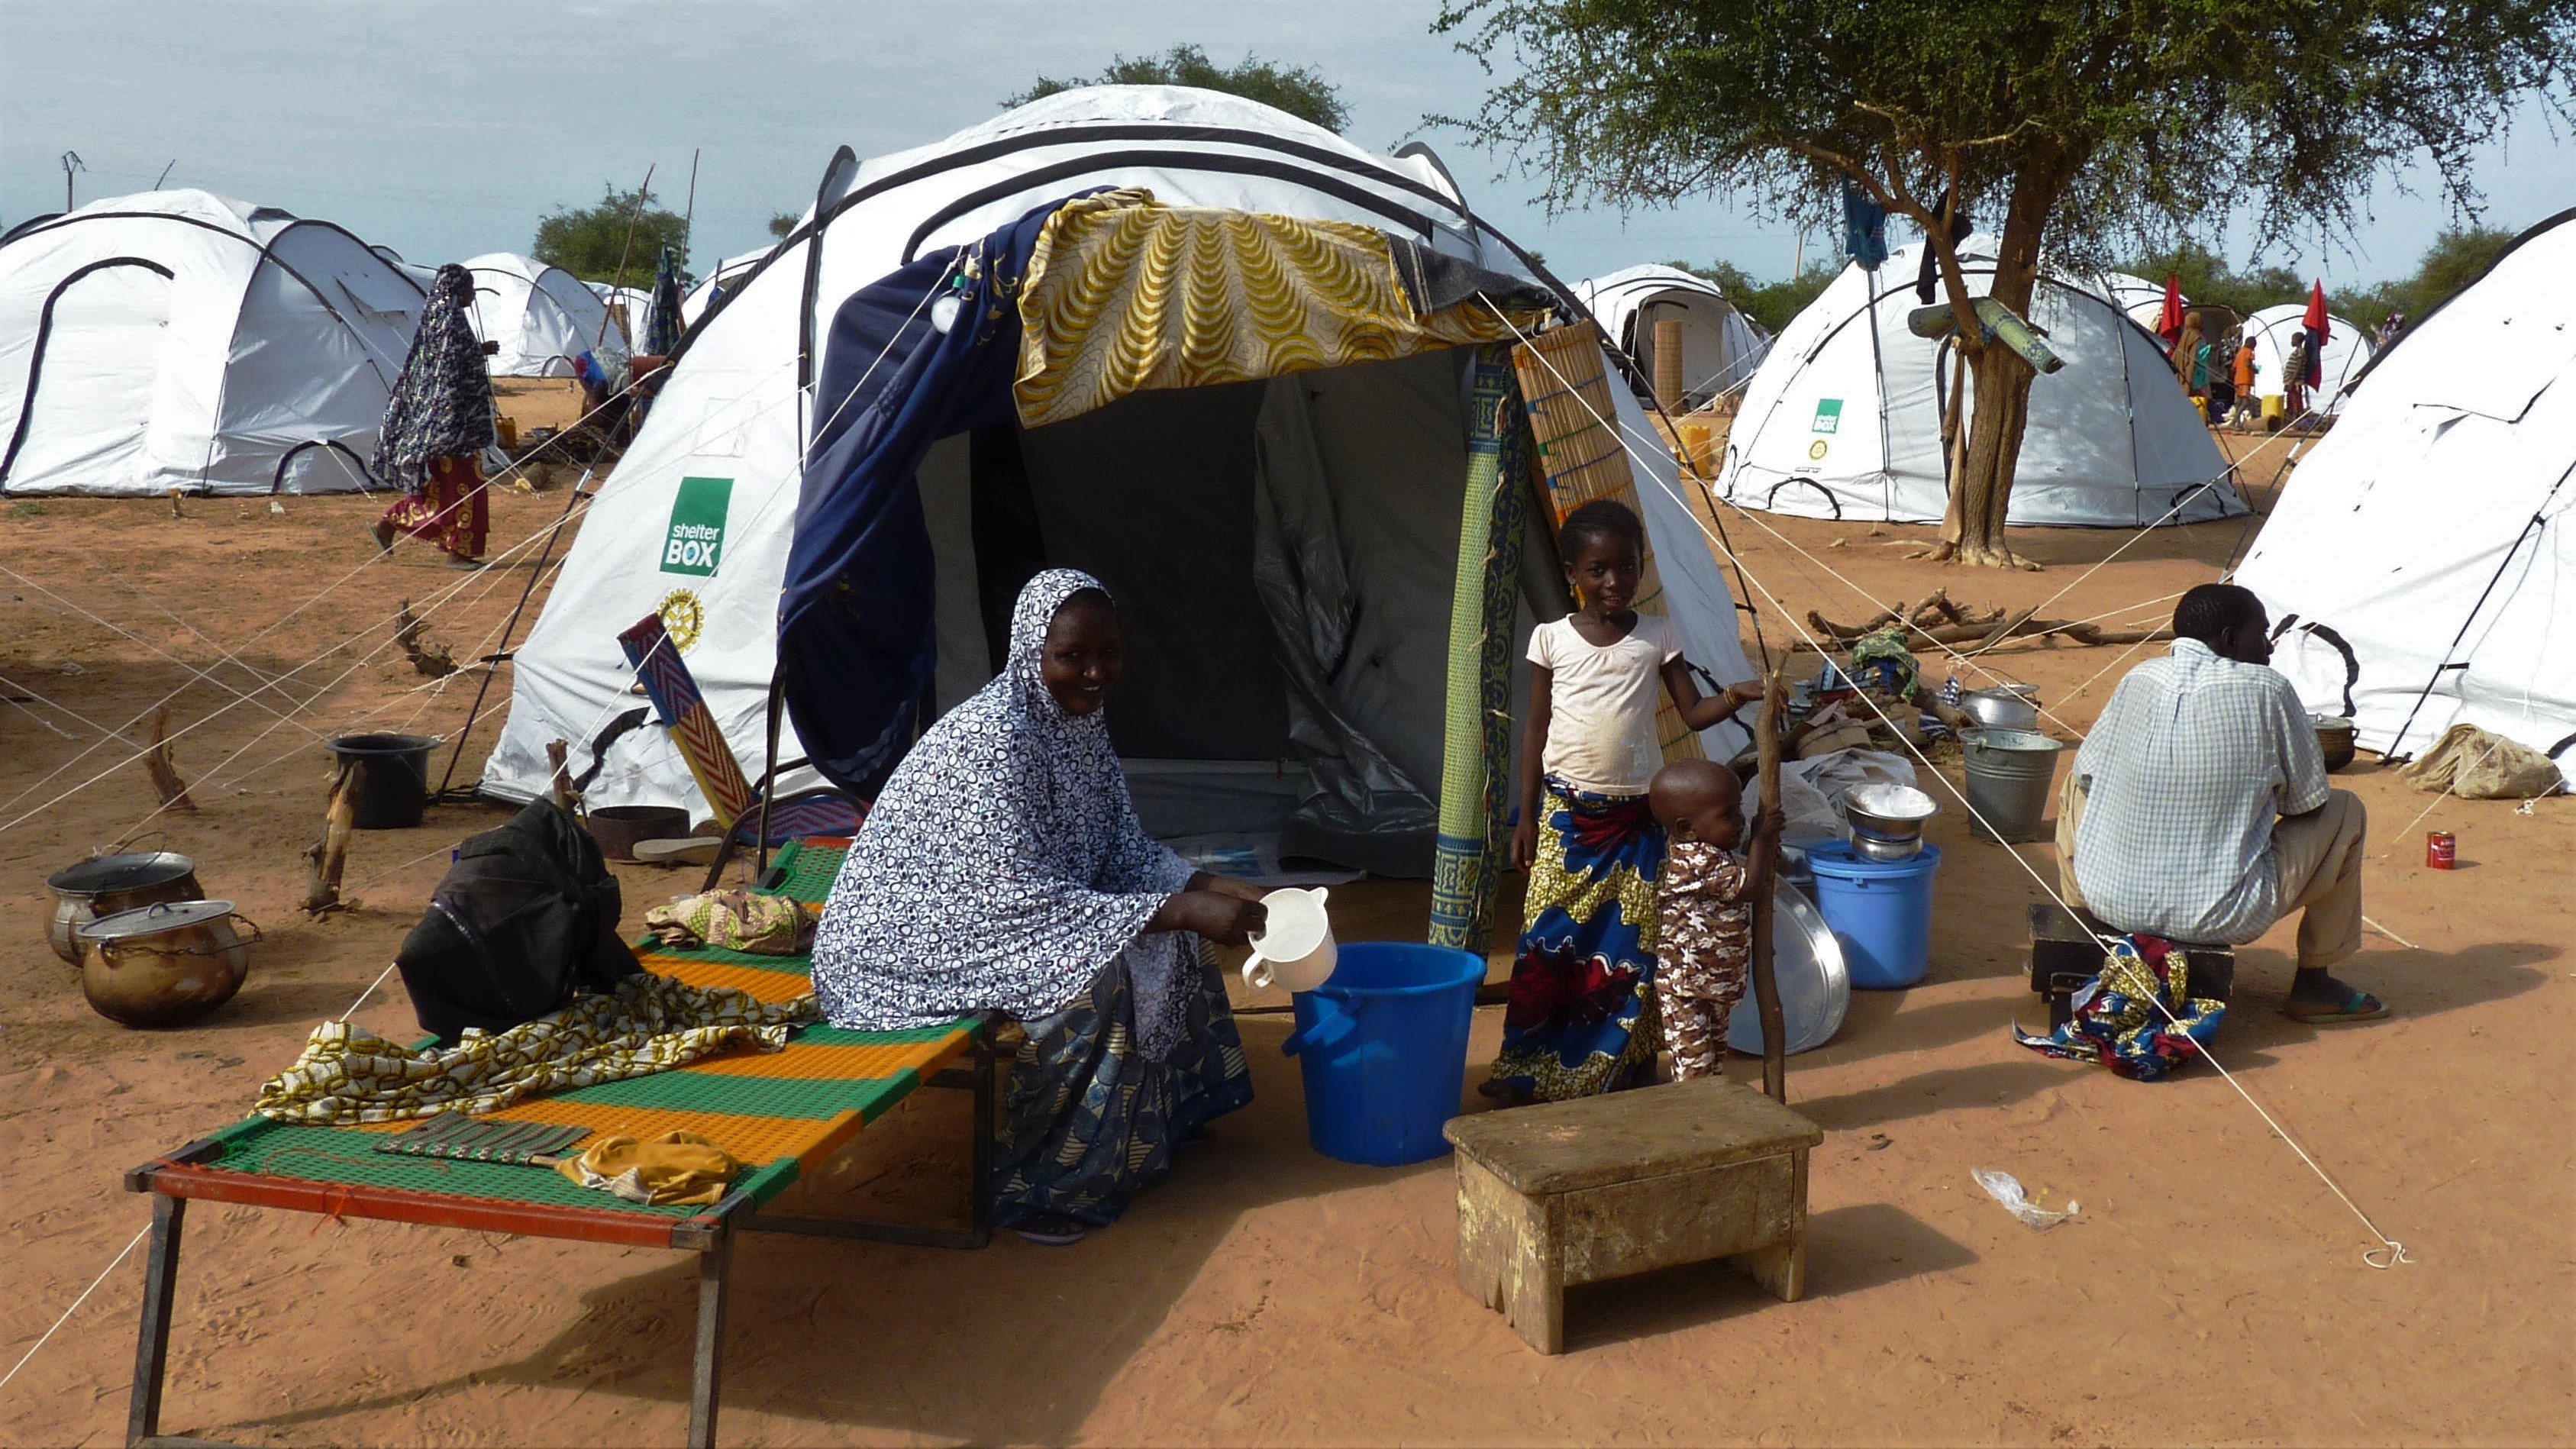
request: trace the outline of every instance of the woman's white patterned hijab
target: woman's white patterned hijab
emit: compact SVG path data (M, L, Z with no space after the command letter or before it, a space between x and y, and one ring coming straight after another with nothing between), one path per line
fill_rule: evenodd
M1179 933L1144 931L1152 915L1194 874L1190 866L1145 833L1135 814L1102 711L1073 716L1056 702L1040 674L1045 636L1058 610L1077 592L1106 590L1088 574L1062 569L1041 572L1024 587L1015 606L1008 659L998 676L931 726L896 769L855 840L823 915L812 957L816 994L834 1025L875 1030L935 1025L972 1010L997 1009L1026 1020L1062 1010L1122 951L1134 975L1137 1046L1159 1061L1180 1038L1190 988L1181 970L1196 963L1195 943Z

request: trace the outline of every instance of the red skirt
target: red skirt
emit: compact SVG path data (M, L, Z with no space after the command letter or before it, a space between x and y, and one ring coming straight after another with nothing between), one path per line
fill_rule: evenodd
M424 492L399 498L383 517L383 521L402 533L434 542L459 558L479 558L486 549L489 523L488 499L478 460L470 454L439 458L430 463Z

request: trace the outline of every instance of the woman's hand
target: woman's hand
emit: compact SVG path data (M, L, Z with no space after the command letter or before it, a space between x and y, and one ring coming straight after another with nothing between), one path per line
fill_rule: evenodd
M1190 891L1209 891L1222 894L1237 900L1258 904L1264 900L1266 893L1260 888L1242 880L1206 872L1198 872L1191 877L1184 889Z
M1212 889L1188 889L1170 896L1148 922L1148 930L1186 930L1218 944L1232 946L1247 945L1249 936L1266 928L1266 910L1257 899L1243 899L1229 892Z
M1537 834L1535 821L1526 814L1515 827L1510 844L1510 861L1515 868L1525 872L1533 870L1536 854Z

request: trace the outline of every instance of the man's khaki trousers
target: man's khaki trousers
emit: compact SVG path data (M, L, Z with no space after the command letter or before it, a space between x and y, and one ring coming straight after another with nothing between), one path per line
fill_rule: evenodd
M2280 915L2304 908L2297 944L2298 966L2303 969L2329 967L2358 952L2362 936L2360 873L2367 822L2365 805L2352 793L2335 788L2321 807L2307 815L2277 819L2271 839ZM2060 793L2056 832L2061 894L2069 905L2083 906L2074 867L2075 840L2087 797L2071 769Z

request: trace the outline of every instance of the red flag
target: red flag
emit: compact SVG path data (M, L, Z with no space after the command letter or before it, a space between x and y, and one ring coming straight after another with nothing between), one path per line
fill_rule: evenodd
M2329 313L2321 279L2312 282L2312 291L2303 320L2303 327L2309 333L2308 372L2307 383L2312 386L2322 384L2322 351L2331 334Z
M2183 304L2178 275L2169 273L2156 332L2167 343L2168 351L2178 341L2184 326Z

